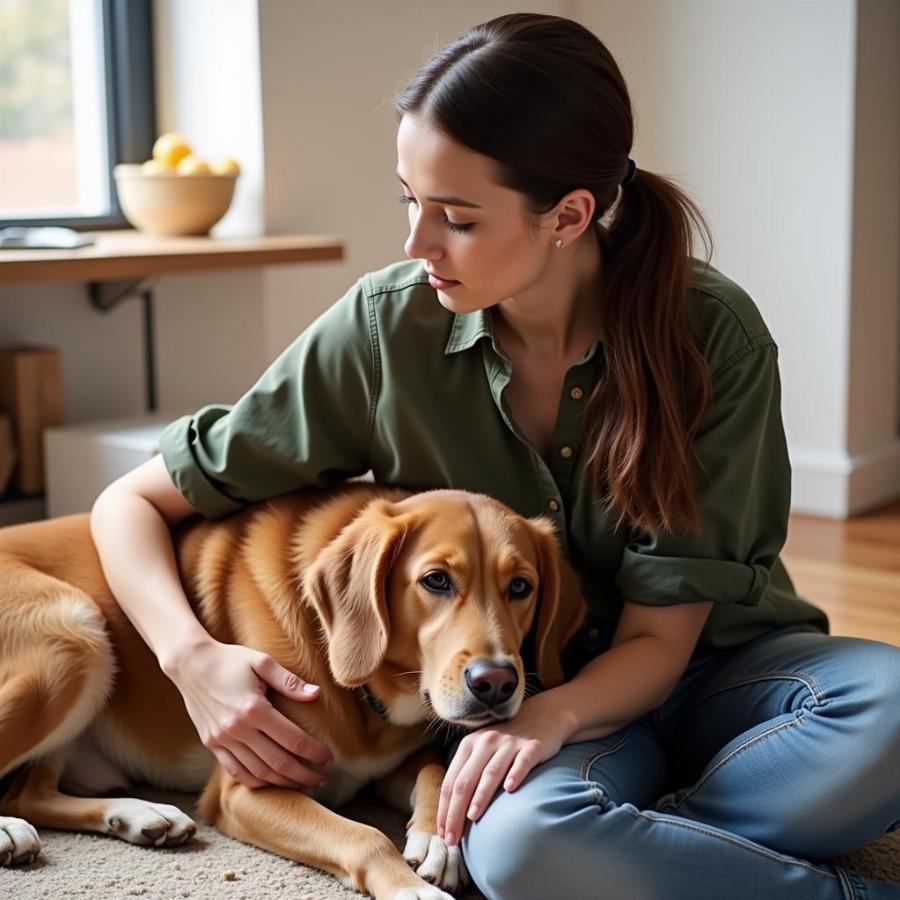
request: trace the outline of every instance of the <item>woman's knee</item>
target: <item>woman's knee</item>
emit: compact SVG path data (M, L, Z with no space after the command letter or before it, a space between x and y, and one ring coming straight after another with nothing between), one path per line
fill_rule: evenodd
M603 821L615 807L595 786L586 782L574 783L550 793L542 789L539 780L533 784L527 780L514 792L500 791L478 821L470 824L462 842L465 861L475 883L490 900L524 900L557 896L560 884L570 884L574 873L586 869L585 851L590 853L589 869L594 872L602 870L608 854L612 865L621 865L628 855L626 847L616 847L614 824L610 818L608 826Z
M809 724L818 726L813 733L818 746L806 777L798 782L806 787L803 797L788 789L779 794L784 802L772 825L774 832L762 841L796 855L824 859L844 853L878 838L900 821L900 768L897 764L900 743L900 648L883 643L857 640L847 643L841 677L826 687L823 702L809 709Z
M830 687L826 701L821 711L827 717L843 720L843 732L849 722L855 723L855 727L846 732L852 734L859 746L860 754L878 762L879 751L888 753L893 761L900 746L900 652L900 647L880 642L859 640L847 645L847 665L840 682Z

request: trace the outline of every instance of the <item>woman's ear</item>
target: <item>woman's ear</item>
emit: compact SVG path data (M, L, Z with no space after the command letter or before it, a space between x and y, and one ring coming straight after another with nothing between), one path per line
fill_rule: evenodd
M563 556L556 538L554 524L547 517L539 516L528 520L533 527L538 548L540 585L538 616L535 643L535 662L538 674L546 690L563 683L562 653L563 648L580 627L586 613L586 605L577 576Z
M336 682L345 687L356 687L366 682L383 661L391 634L386 591L386 583L393 563L402 546L408 524L393 514L393 505L389 500L378 499L373 501L330 542L303 576L303 592L314 606L325 631L329 664Z

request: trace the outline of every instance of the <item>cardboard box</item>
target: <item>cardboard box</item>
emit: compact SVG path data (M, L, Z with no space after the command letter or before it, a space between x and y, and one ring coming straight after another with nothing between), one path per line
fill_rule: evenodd
M44 490L44 464L42 448L42 434L47 427L59 425L63 422L63 397L60 353L57 348L29 346L0 347L0 413L9 414L12 423L14 446L18 457L12 483L13 490L26 494L39 493Z

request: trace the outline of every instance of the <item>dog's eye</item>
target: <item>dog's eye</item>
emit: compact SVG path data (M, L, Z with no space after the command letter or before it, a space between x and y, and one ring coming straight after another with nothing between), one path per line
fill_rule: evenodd
M512 599L519 600L524 599L530 595L533 589L532 585L525 578L515 578L510 585L509 592Z
M452 584L448 576L442 571L436 570L425 575L420 582L426 589L434 593L449 593L452 589Z

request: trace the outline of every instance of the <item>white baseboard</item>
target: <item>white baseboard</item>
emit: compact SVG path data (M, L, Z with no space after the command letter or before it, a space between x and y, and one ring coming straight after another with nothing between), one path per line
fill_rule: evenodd
M860 454L850 454L839 451L823 451L812 448L790 448L793 474L792 487L792 511L836 518L847 518L900 498L900 437L889 444Z

